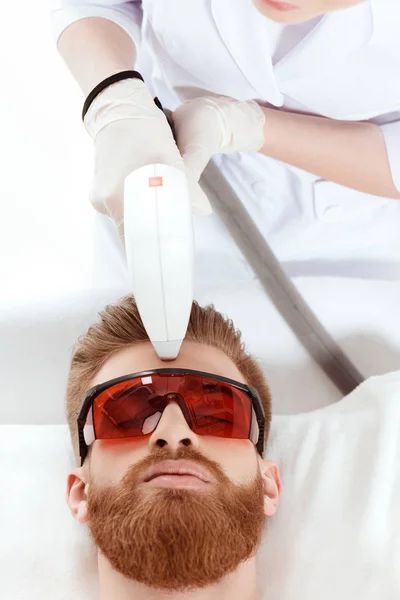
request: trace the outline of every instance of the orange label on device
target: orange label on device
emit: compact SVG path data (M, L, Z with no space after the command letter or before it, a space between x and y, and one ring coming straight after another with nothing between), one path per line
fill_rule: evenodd
M158 187L163 186L163 177L161 176L156 176L154 177L149 177L149 187Z

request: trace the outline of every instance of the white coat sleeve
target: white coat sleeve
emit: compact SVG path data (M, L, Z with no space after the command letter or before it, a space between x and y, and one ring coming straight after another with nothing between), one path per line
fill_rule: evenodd
M381 125L381 130L384 136L393 180L396 188L400 191L400 112L393 114L391 121Z
M50 6L50 14L53 34L57 42L63 31L74 22L87 17L102 17L112 21L117 24L129 34L138 49L140 42L140 38L142 18L142 2L139 0L126 1L122 0L49 0Z

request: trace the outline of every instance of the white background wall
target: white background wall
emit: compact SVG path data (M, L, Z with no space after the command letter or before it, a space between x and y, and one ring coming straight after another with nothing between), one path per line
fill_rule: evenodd
M92 230L91 207L87 200L90 183L92 156L92 143L80 120L80 113L83 100L81 93L57 53L51 31L47 3L43 1L4 2L0 22L0 116L1 120L0 143L0 281L1 288L0 303L9 302L10 298L22 303L24 292L29 288L30 298L35 291L40 298L45 293L58 295L68 291L72 286L86 288L90 271L92 244Z

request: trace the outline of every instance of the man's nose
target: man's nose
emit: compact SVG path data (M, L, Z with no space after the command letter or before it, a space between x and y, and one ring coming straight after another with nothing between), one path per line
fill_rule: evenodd
M151 435L149 439L149 443L152 448L157 447L168 447L171 451L175 451L184 446L190 446L196 450L199 445L198 436L190 429L179 406L175 401L171 401L166 407L156 428Z

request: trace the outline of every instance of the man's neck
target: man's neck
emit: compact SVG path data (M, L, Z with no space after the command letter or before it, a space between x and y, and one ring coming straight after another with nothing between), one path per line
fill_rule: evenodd
M260 600L256 579L256 562L254 557L241 565L221 582L205 588L189 592L167 592L156 590L126 578L112 568L106 559L99 554L98 562L99 574L100 600Z

